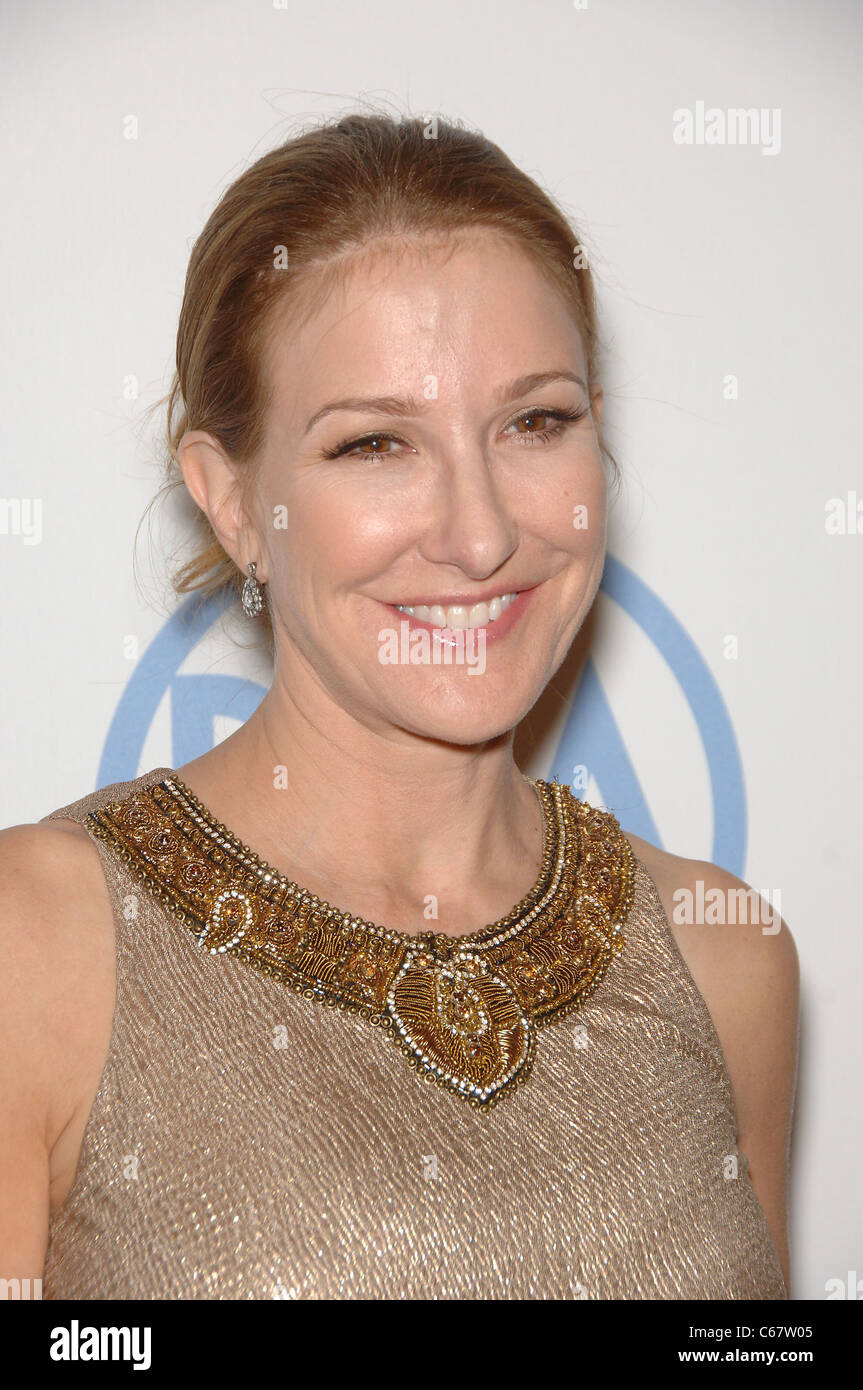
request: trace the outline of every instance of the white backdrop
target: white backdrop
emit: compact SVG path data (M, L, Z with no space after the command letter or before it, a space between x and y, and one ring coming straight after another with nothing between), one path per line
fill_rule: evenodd
M799 945L803 977L802 1046L792 1193L793 1279L796 1297L824 1299L826 1282L863 1268L861 1233L858 982L863 961L856 894L861 838L858 629L863 520L834 535L826 527L829 500L863 492L859 412L861 53L863 11L853 2L570 0L437 0L433 6L223 0L6 4L0 9L3 217L0 239L6 307L2 320L2 565L4 686L2 824L31 820L105 782L106 737L120 700L150 660L150 686L175 657L152 645L173 611L161 576L168 537L142 533L140 586L131 570L135 528L158 482L142 411L167 389L188 251L222 190L255 158L292 133L297 118L345 110L363 96L421 115L437 112L477 125L561 200L593 246L607 354L606 419L625 482L612 517L610 552L662 605L664 633L680 623L733 730L745 778L746 856L726 865L775 895ZM600 597L594 667L662 845L679 854L713 859L715 817L734 818L733 769L681 651L671 658L611 594ZM184 761L171 737L180 687L163 680L164 695L149 712L143 695L114 734L127 775ZM698 108L763 112L747 142L679 144L674 112ZM183 661L182 673L261 678L260 668L216 626ZM638 832L636 804L617 805L599 780L590 790ZM528 768L544 776L552 766L560 719ZM224 711L211 722L213 738L236 726Z

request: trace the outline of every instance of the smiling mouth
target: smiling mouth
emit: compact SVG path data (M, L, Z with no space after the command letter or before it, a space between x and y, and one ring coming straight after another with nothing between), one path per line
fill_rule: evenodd
M464 604L402 605L392 605L400 611L423 622L429 623L436 627L454 630L486 627L495 622L503 615L517 597L519 591L499 595L488 600L471 605Z

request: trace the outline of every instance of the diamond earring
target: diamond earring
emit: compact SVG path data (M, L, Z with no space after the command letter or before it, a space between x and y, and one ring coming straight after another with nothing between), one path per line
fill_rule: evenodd
M245 580L242 590L241 600L243 609L247 616L253 618L259 616L264 607L264 601L262 585L255 579L256 566L255 562L250 562L247 567L249 577Z

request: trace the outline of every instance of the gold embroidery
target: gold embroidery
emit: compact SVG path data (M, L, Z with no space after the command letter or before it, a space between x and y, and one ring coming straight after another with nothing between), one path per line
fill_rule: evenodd
M264 862L214 817L176 774L89 814L91 832L109 842L137 876L195 934L200 946L213 954L228 953L311 998L360 1014L383 1030L422 1077L447 1088L484 1113L529 1077L535 1053L537 1029L578 1009L598 985L625 941L620 933L634 899L634 853L613 815L581 803L559 783L534 782L545 815L545 845L539 876L532 890L505 918L457 938L429 931L413 936L354 917L314 896Z

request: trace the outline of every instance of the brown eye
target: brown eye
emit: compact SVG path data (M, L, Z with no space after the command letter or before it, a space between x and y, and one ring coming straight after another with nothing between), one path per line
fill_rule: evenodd
M525 410L507 427L507 431L516 426L516 433L529 444L542 444L555 442L561 438L569 426L575 424L588 413L587 408L574 410L536 407Z
M368 450L371 454L375 454L389 452L389 446L392 441L388 436L372 436L363 441L357 446L360 452ZM386 448L377 446L387 446Z
M394 435L385 433L371 433L364 436L346 439L332 448L323 451L323 457L329 459L359 457L369 458L384 457L395 452L392 446L396 444L404 445L404 441Z
M518 427L527 426L526 430L520 428L518 432L528 433L532 433L544 430L548 427L549 416L547 412L539 411L532 411L520 417L515 423Z

